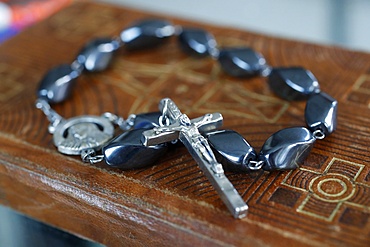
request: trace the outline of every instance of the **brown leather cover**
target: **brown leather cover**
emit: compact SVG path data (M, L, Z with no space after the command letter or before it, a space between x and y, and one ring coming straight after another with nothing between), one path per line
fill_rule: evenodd
M300 169L284 172L257 172L246 174L226 174L250 207L248 216L240 221L233 218L185 148L181 147L171 150L150 168L130 171L111 169L104 164L92 165L81 162L79 157L66 156L57 152L47 131L48 121L42 113L34 107L36 89L43 74L55 65L72 62L83 44L94 37L119 35L121 30L136 20L154 15L95 3L77 2L49 19L30 28L0 46L0 203L29 216L83 237L111 246L133 245L188 246L303 246L307 245L356 246L368 246L370 239L370 159L369 151L370 125L370 54L270 37L229 28L224 28L170 18L176 24L201 27L213 32L220 46L249 46L262 53L272 66L302 66L312 71L318 79L323 90L339 101L338 130L323 141L317 141L312 152ZM304 116L305 102L287 102L277 97L270 91L265 78L237 79L225 75L215 61L209 58L199 59L189 57L182 53L174 39L155 49L128 53L122 49L118 53L109 69L104 72L81 75L70 99L53 108L65 118L83 114L96 115L109 111L126 117L130 114L157 110L159 99L170 96L190 118L213 112L223 113L224 126L238 131L258 150L272 133L285 127L305 125Z

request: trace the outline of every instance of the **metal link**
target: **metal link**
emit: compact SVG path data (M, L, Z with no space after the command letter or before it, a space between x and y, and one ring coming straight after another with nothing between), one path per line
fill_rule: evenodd
M127 119L126 122L126 126L130 128L129 129L133 127L135 122L136 116L135 114L130 114Z
M248 164L248 168L251 170L256 171L256 170L260 170L264 164L264 162L262 161L250 161Z
M102 114L103 115L101 116L106 118L113 123L119 126L123 125L125 124L125 120L121 117L119 117L119 116L109 112L106 112Z
M101 116L106 118L113 123L119 126L122 130L126 131L131 129L134 124L134 120L135 120L136 116L135 114L131 114L126 121L124 118L109 112L106 112L102 114L103 115Z
M180 25L175 25L174 28L174 35L178 36L182 33L183 29L184 28Z
M320 129L318 129L313 132L313 136L317 139L321 140L325 138L326 136L324 132Z
M220 51L219 49L215 47L216 48L213 48L210 52L210 56L215 60L217 60L219 57Z
M64 121L64 118L61 116L51 108L50 104L45 100L43 99L37 99L35 106L39 109L43 111L43 112L49 120L50 124L48 128L49 133L52 134L54 133L57 126L63 121Z
M266 77L267 77L271 74L272 68L272 67L268 65L261 71L260 75L261 73L261 76Z
M84 69L84 65L82 64L77 60L73 61L71 64L71 68L79 74L77 75L81 75L81 73L82 73Z
M88 163L93 164L98 163L104 160L104 155L96 155L96 154L95 150L91 149L86 149L81 152L81 157L82 161Z
M125 44L120 37L121 36L114 36L112 39L112 41L116 41L118 43L119 47L123 47Z

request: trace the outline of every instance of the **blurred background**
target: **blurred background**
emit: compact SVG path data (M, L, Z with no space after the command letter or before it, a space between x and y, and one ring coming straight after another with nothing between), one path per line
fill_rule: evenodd
M322 44L341 46L349 49L370 52L370 0L278 0L186 0L101 0L101 2L139 9L218 25L235 27L264 34ZM101 246L96 243L92 243L23 216L5 207L0 206L0 246L83 246ZM0 44L6 41L11 42L11 38L29 26L38 22L73 2L72 0L0 0Z
M230 26L275 36L323 44L340 46L355 50L370 52L370 0L312 0L308 1L302 0L260 0L256 1L251 0L153 0L99 0L102 2L171 15L193 20L226 26ZM71 3L71 0L0 0L0 41L7 39L29 25L46 17L50 14Z
M370 0L312 0L308 1L302 0L226 0L157 0L153 1L149 0L104 0L107 2L131 7L185 18L219 25L236 27L260 33L323 44L344 46L349 49L360 50L370 52Z

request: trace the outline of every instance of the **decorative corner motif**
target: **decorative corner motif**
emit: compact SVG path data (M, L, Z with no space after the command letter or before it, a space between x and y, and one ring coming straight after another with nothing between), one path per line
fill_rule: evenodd
M314 171L306 168L301 168L297 171L291 171L284 180L282 184L293 189L302 191L307 193L305 198L297 208L297 212L327 221L333 221L344 204L358 208L358 212L370 210L370 198L368 195L370 192L370 185L357 181L364 169L365 165L360 164L336 158L333 158L326 167L323 172ZM347 207L338 221L346 220L345 213L350 214ZM305 180L307 182L296 182Z

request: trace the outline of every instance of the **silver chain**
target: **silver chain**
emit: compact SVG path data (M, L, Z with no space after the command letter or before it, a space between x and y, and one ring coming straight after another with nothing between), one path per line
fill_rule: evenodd
M131 114L125 121L124 118L109 112L106 112L102 114L103 115L101 116L106 118L114 124L118 125L122 130L127 131L131 129L133 127L136 116L135 114Z
M104 155L97 155L94 149L86 149L81 151L81 157L82 161L88 163L93 164L98 163L104 160Z
M83 64L82 64L77 60L73 61L71 64L71 68L78 73L79 76L82 72L83 72L84 68Z
M262 161L249 161L248 166L249 169L254 171L259 170L261 169L264 164L264 162Z
M321 129L318 129L314 131L313 134L313 135L315 138L320 140L325 138L326 135L325 134Z
M54 133L57 126L63 121L64 121L64 118L57 113L57 112L52 109L50 105L46 100L42 99L38 99L35 104L38 109L42 110L48 119L50 123L49 128L48 126L49 133L53 134Z

